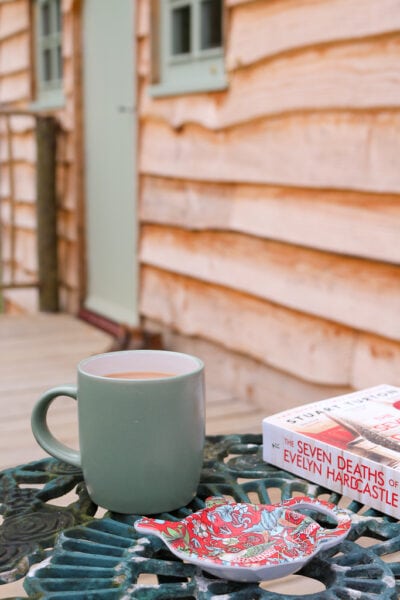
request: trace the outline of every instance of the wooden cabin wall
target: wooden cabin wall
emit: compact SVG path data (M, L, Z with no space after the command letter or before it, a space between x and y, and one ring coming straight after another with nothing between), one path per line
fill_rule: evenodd
M78 2L73 0L63 0L63 68L65 103L62 108L46 111L58 119L60 126L57 170L60 297L61 309L73 313L78 309L80 288L78 255L80 251L78 229L80 209L80 172L78 159L80 152L80 132L77 116L79 112L79 47L77 34ZM18 110L31 110L35 95L34 67L32 39L31 0L11 0L0 3L0 106ZM35 164L36 154L33 116L15 116L11 118L12 140L12 169L14 173L14 193L16 205L16 271L19 281L37 280L35 192L36 180ZM6 140L5 121L0 115L0 193L2 208L2 225L5 271L9 268L10 256L10 164ZM37 293L32 290L10 290L5 293L10 312L37 310Z
M212 378L239 395L264 403L266 414L290 405L384 382L400 385L400 0L226 0L226 66L230 85L226 91L152 99L149 92L151 62L149 0L138 1L137 39L139 74L139 154L141 239L141 312L146 324L162 331L170 347L212 356L207 370Z

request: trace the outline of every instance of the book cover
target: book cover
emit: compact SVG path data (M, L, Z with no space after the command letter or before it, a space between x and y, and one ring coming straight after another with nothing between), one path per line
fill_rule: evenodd
M348 497L396 518L400 518L400 388L388 385L380 385L371 388L293 408L265 418L263 422L263 458L267 462Z

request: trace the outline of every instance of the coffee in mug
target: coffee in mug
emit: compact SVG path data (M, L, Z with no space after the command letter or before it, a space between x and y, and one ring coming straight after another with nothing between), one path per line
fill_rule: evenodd
M107 374L104 376L115 379L158 379L162 378L171 377L175 375L174 373L164 373L148 371L130 371L126 372L111 373Z
M81 361L78 367L78 386L59 386L48 391L37 401L32 414L32 431L39 444L50 454L60 460L82 468L89 495L96 504L116 512L142 514L166 512L188 504L196 494L202 465L205 421L204 394L204 365L200 359L186 354L159 350L130 350L96 355ZM79 428L79 451L69 448L54 437L47 426L47 411L57 396L68 396L77 400Z

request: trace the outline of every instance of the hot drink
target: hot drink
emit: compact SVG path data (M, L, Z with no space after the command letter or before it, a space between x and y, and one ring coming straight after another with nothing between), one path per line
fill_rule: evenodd
M160 379L170 377L172 377L176 374L172 373L163 372L147 371L129 371L123 372L110 373L103 376L116 379L135 379L133 380L142 379Z

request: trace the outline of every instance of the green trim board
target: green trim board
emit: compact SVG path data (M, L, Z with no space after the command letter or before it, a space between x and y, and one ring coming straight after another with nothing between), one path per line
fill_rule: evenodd
M115 3L108 0L85 0L83 4L83 69L85 196L87 287L86 308L111 320L131 326L137 326L139 321L137 291L138 266L137 249L138 230L136 204L136 111L134 27L135 3L130 0L119 0Z

